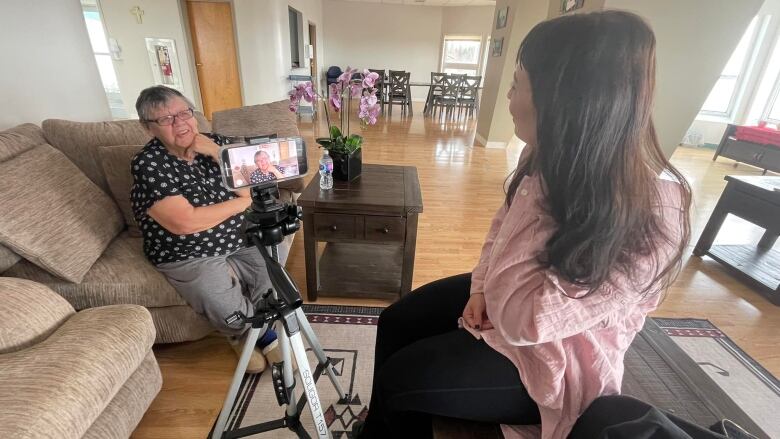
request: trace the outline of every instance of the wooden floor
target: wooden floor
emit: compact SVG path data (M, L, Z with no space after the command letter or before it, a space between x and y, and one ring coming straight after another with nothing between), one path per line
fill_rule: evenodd
M470 271L476 263L491 218L503 199L502 183L516 163L521 146L512 144L506 149L488 149L473 146L475 132L474 121L441 123L422 117L422 108L415 107L414 116L404 118L396 107L391 120L383 119L376 125L361 131L365 138L363 157L366 163L412 165L418 168L425 209L420 217L413 287L442 277ZM163 375L163 388L134 433L133 438L205 438L222 404L236 361L234 354L222 337L213 336L197 342L158 346L155 350ZM713 322L754 358L775 375L780 377L780 309L730 276L720 265L711 260L691 257L688 251L683 271L655 316L705 318ZM711 149L678 148L672 159L690 181L695 193L692 248L725 185L723 178L726 174L758 175L760 171L745 165L732 168L733 161L722 158L713 163ZM716 243L757 243L762 231L741 220L729 217ZM313 124L306 118L300 122L301 132L309 144L310 169L314 169L321 154L312 138L326 135L323 121ZM298 235L290 254L287 267L300 287L306 288L302 236ZM382 305L388 303L376 300L322 298L316 303L331 304Z

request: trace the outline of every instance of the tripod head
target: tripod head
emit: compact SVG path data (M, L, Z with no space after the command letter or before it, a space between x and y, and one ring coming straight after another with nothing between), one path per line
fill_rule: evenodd
M246 233L250 238L250 242L254 242L253 236L258 237L263 246L274 246L280 244L286 236L294 233L300 229L300 222L303 216L301 209L295 204L279 203L279 189L277 184L273 183L267 185L251 187L252 205L245 214L247 225Z
M276 259L269 254L266 247L275 246L281 243L285 236L292 234L300 229L302 214L301 208L293 204L279 202L279 188L274 182L263 186L256 186L251 188L252 204L249 210L244 214L247 221L246 233L249 241L255 245L262 256L274 291L277 293L276 297L266 294L267 304L281 314L288 310L293 311L303 303L299 289L286 271Z

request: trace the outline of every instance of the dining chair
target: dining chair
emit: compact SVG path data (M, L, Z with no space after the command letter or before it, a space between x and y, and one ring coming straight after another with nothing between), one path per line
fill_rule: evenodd
M479 87L483 76L464 76L461 81L460 90L458 96L458 108L459 118L461 110L465 110L468 117L473 117L473 115L479 111Z
M410 115L412 112L412 106L410 80L410 72L390 70L389 73L389 89L387 102L389 106L389 113L392 114L393 105L398 104L402 106L402 110L405 112L408 106Z
M443 83L444 79L447 75L446 73L438 72L431 72L431 79L427 97L425 102L424 111L424 115L429 115L432 109L433 105L433 101L435 96L441 96L443 89Z
M454 109L458 106L458 98L459 96L461 83L464 75L446 75L442 82L442 93L438 96L434 96L433 101L433 115L435 118L436 112L436 108L438 107L440 117L446 113L447 117L452 117L454 113Z

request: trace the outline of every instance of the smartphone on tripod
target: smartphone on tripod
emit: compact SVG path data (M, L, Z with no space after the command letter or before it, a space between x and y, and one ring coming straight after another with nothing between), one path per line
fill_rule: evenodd
M256 139L250 143L229 144L224 146L220 149L220 161L223 184L228 188L232 190L253 186L280 182L301 177L308 172L308 167L305 144L300 136L287 138L270 138Z

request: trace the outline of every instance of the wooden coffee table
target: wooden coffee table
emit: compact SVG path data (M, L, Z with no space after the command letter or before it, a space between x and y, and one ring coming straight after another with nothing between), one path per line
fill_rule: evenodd
M698 241L693 252L697 256L707 255L731 269L734 274L753 287L776 305L780 305L780 251L772 249L780 233L780 177L738 176L725 176L728 183ZM746 245L712 245L728 213L737 216L765 229L765 233L756 246Z
M333 190L320 190L319 175L315 176L296 202L303 209L304 239L308 300L315 301L319 294L354 297L397 298L411 290L417 232L418 216L424 209L416 167L363 164L362 175L352 182L334 181Z

